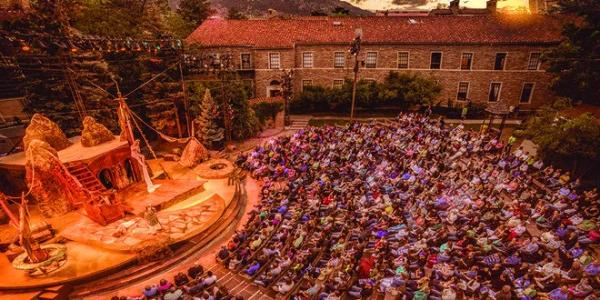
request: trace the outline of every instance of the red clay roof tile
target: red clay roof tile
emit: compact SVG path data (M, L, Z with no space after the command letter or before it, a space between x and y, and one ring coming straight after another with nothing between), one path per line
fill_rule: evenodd
M382 17L336 17L236 20L208 19L187 38L188 42L196 42L208 47L233 46L247 46L261 48L290 48L297 44L325 44L348 43L355 37L355 28L363 28L363 42L370 43L453 44L457 43L476 44L502 44L555 43L560 41L562 20L554 16L528 15L485 15L483 16L404 16ZM340 21L340 25L333 24Z

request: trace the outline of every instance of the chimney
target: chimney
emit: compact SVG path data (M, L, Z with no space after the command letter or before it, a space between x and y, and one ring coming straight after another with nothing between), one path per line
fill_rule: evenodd
M497 9L497 0L488 0L486 3L486 7L489 12L492 13L496 13Z
M454 14L459 14L460 2L460 0L451 0L449 4L449 8L452 12Z

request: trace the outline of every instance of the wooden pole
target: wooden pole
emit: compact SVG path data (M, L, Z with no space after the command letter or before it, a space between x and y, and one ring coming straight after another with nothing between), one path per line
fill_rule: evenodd
M352 97L351 106L351 112L350 117L351 121L352 121L354 117L354 113L356 97L356 92L358 76L359 65L358 56L358 52L355 56L354 76L353 83Z
M191 126L189 112L189 106L186 87L184 78L182 70L182 66L181 62L179 62L179 66L180 78L183 94L184 100L184 106L186 122L186 129L188 133L188 135L191 135Z

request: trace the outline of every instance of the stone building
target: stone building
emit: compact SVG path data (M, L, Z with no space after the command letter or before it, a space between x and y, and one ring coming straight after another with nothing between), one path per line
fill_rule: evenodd
M471 102L485 104L502 102L508 106L519 106L521 110L532 110L552 100L553 96L549 89L551 79L541 58L542 54L558 44L561 38L561 20L556 16L530 15L504 15L491 12L486 14L459 14L415 16L329 17L303 17L282 19L226 20L213 18L206 21L187 38L188 42L197 44L206 53L231 56L235 67L246 80L252 81L256 97L271 97L280 95L282 91L282 81L285 71L294 69L293 92L297 93L306 85L338 86L342 84L344 79L353 77L354 58L349 54L349 44L354 39L357 28L362 31L362 48L358 58L361 63L359 77L368 80L382 81L390 71L415 73L438 80L443 85L443 90L437 101L443 105Z

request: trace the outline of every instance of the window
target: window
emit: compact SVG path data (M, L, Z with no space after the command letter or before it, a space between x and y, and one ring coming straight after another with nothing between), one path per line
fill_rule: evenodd
M270 53L269 56L269 68L272 69L280 69L281 65L280 64L280 54L278 53Z
M344 81L344 80L339 79L337 80L333 80L333 88L338 88L338 89L343 87Z
M520 99L520 103L530 103L533 92L534 87L534 83L524 83L521 94Z
M401 69L408 69L409 67L409 52L398 52L398 68Z
M461 67L460 65L461 70L471 70L473 57L473 53L463 53L461 59Z
M467 100L469 87L469 82L459 82L459 84L457 94L457 100L462 101L463 101Z
M367 52L366 60L365 63L365 67L368 68L376 68L377 66L377 52Z
M504 70L506 61L507 53L496 53L495 63L494 66L494 70Z
M531 53L530 56L528 66L528 70L538 70L539 68L540 63L541 53Z
M491 102L498 102L500 94L502 84L497 82L493 82L492 84L491 82L490 88L488 101Z
M337 68L344 68L345 66L345 53L343 52L335 52L334 55L334 67Z
M313 68L314 64L314 61L313 52L304 52L303 55L303 62L302 64L303 68Z
M431 54L431 58L430 69L441 69L442 59L442 53L440 52L432 52Z
M312 84L312 80L302 80L302 90L303 90L307 87L311 86Z
M247 70L252 68L251 59L251 55L248 53L242 53L241 56L241 69Z

